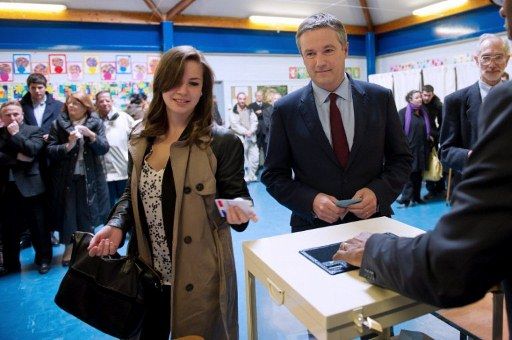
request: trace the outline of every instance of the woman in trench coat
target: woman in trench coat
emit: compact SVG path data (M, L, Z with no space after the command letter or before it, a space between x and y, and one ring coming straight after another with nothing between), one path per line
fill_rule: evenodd
M177 46L163 55L154 77L153 90L154 96L145 119L133 130L129 145L129 180L124 194L113 209L105 227L96 234L89 246L90 256L102 256L115 253L125 233L134 227L128 249L162 274L165 289L159 297L149 302L149 313L145 317L139 339L166 339L194 335L209 339L238 339L237 290L230 226L237 231L243 231L247 226L249 219L256 220L255 214L247 214L237 207L231 207L223 218L215 206L215 198L233 199L238 198L251 200L244 178L244 163L243 146L239 139L226 129L212 125L213 85L213 73L202 55L191 46Z

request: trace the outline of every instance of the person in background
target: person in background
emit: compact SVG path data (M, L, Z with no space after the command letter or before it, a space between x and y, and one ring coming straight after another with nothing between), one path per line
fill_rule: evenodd
M427 112L430 119L430 131L432 139L429 143L428 150L429 152L433 147L437 152L439 149L439 134L442 123L442 109L443 105L438 96L434 94L434 88L430 85L423 85L421 96L422 94L423 105ZM422 199L429 200L444 195L445 189L445 180L443 176L439 181L426 181L426 188L428 192Z
M263 120L263 112L270 104L264 101L263 94L262 90L258 90L255 94L255 101L247 106L254 112L258 119L258 127L256 133L257 142L259 153L259 161L258 168L263 165L264 160L266 151L265 140L265 131Z
M479 111L482 102L494 86L502 83L501 77L508 63L510 51L508 43L496 35L490 34L484 34L480 36L477 50L474 56L474 60L480 71L480 79L474 84L459 90L445 97L443 109L443 119L440 136L440 160L446 169L453 169L456 174L452 179L452 188L460 181L461 174L477 140Z
M397 112L392 92L380 86L352 79L345 71L345 61L348 55L348 42L344 25L331 14L319 13L306 18L300 25L296 35L296 42L311 80L308 85L285 96L275 104L270 129L270 136L262 179L269 193L280 203L292 211L291 222L292 232L300 231L379 216L388 216L392 214L391 205L402 189L409 176L412 159ZM359 203L343 208L336 205L337 200L352 198L362 199Z
M52 257L52 250L50 234L46 228L44 216L44 195L45 187L40 172L38 161L38 156L44 146L42 131L38 127L25 124L21 104L11 99L0 106L0 118L4 125L0 130L0 217L2 228L2 232L4 260L3 266L4 270L1 274L17 272L21 271L20 260L20 233L23 228L28 226L30 231L35 252L35 263L39 268L39 274L46 274L50 269Z
M64 103L54 98L47 90L47 80L44 75L37 73L33 73L28 76L26 81L29 92L25 94L20 101L23 111L25 124L39 127L43 134L44 141L47 142L49 132L52 124L58 117L62 111ZM39 156L39 165L42 178L46 187L45 196L45 223L49 232L54 230L56 221L55 216L50 204L52 194L51 179L51 175L49 171L49 162L46 151L46 142L43 149ZM30 236L28 232L22 233L22 248L30 245ZM52 245L58 245L60 241L52 234Z
M94 227L104 222L108 213L109 205L108 190L101 157L107 153L109 148L103 123L99 118L93 115L94 107L88 96L82 93L72 93L67 99L62 113L52 125L48 140L48 154L51 160L51 167L54 198L53 203L58 225L61 229L60 242L66 246L62 259L62 266L68 266L72 250L71 237L74 231L83 231L92 232Z
M501 79L504 83L504 81L509 81L510 76L509 75L506 71L504 72L503 73L501 77Z
M140 122L143 118L147 110L148 105L147 102L147 96L142 92L140 93L135 93L130 96L130 102L127 106L126 111L135 121L135 123Z
M266 153L267 146L268 147L270 135L270 128L272 115L276 101L280 99L282 96L280 93L276 92L271 92L270 95L271 96L270 101L270 105L265 108L262 113L263 119L262 124L263 122L263 133L265 137L263 146Z
M218 107L218 105L215 94L213 97L213 117L214 121L217 125L221 126L223 125L223 121L220 113Z
M103 256L115 253L126 231L133 229L128 251L137 255L146 263L162 274L164 288L160 296L149 300L139 339L166 339L194 335L209 339L238 339L237 288L230 228L244 231L250 219L256 220L256 215L245 213L237 207L229 207L226 216L221 216L215 204L215 198L251 200L243 175L244 152L242 143L232 132L213 123L212 112L214 75L202 54L191 46L176 46L163 55L155 73L153 84L154 96L144 121L137 125L131 137L129 147L129 183L124 194L113 210L104 228L95 235L89 246L90 256Z
M409 206L410 202L421 204L425 203L421 198L421 192L422 174L427 166L427 159L429 151L429 146L432 142L430 119L428 114L422 104L422 93L416 89L408 92L405 98L408 103L406 107L402 108L398 113L413 156L412 171L409 176L409 180L405 185L403 189L401 199L396 201L406 207Z
M495 87L483 102L478 120L478 139L464 171L462 181L455 190L453 196L452 210L441 218L434 229L414 238L396 237L386 234L361 234L343 243L333 259L342 260L361 267L359 273L371 283L390 289L415 300L444 308L463 306L479 300L494 286L501 284L505 294L509 334L512 330L512 267L509 262L512 255L512 202L509 198L512 190L512 137L510 130L512 123L512 84L508 82ZM501 5L500 14L506 18L508 38L512 40L512 0L494 0L494 4Z
M245 164L244 162L245 174L244 178L246 182L252 182L257 181L256 173L259 165L259 149L257 143L257 138L256 134L258 127L258 119L254 112L246 105L246 94L242 92L237 94L237 104L234 105L232 114L230 127L240 139L244 146Z
M96 106L97 112L104 124L107 141L110 147L108 152L104 157L105 169L111 208L123 193L126 186L128 175L127 171L128 157L128 142L129 136L134 126L134 119L126 113L114 107L110 92L106 91L101 91L96 94Z

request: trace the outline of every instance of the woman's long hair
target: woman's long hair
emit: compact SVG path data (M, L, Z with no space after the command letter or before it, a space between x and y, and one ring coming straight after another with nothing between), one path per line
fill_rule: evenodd
M193 61L200 63L203 69L203 78L202 95L192 114L190 119L191 131L186 141L198 145L202 144L201 138L206 136L210 137L212 124L213 91L214 77L213 72L202 54L192 46L178 46L173 48L164 54L161 59L156 70L153 82L153 98L143 122L144 130L141 132L140 137L156 137L164 135L168 132L168 121L166 104L163 99L162 94L177 86L179 86L183 76L186 62Z

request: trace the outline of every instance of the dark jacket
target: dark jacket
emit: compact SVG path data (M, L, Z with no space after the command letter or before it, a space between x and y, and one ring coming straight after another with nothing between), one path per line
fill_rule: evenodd
M104 126L102 121L98 117L89 116L83 125L87 127L96 134L96 140L92 143L88 137L84 137L84 151L83 155L85 164L86 172L87 207L81 207L84 209L89 209L94 226L104 222L109 210L109 198L108 189L101 156L107 153L110 148L106 139ZM69 134L74 128L66 113L62 113L59 117L52 125L49 136L48 153L52 161L51 168L55 207L55 211L57 214L57 222L60 227L63 216L62 211L73 176L79 152L79 143L77 142L74 148L67 152L65 145L68 141Z
M439 141L439 136L442 123L442 112L443 104L437 95L434 95L431 101L427 104L423 104L427 111L429 115L430 120L431 136L433 137L436 148Z
M14 180L18 189L23 197L30 197L38 195L45 191L45 187L41 178L38 163L38 156L43 147L44 143L40 129L34 126L30 126L23 123L19 126L19 132L11 136L6 127L0 128L0 192L3 191L9 175L9 170L12 170ZM22 161L17 159L18 152L32 159L31 161Z
M62 111L64 103L53 98L53 97L50 93L46 92L46 105L45 110L43 116L42 123L40 127L42 131L43 135L49 133L52 124L60 115ZM24 114L24 122L29 125L38 126L36 119L34 115L34 110L32 101L30 93L26 93L20 101Z
M313 201L318 193L324 193L340 199L352 198L357 191L366 187L375 193L379 207L378 215L391 216L391 204L398 196L410 176L412 157L397 112L391 91L377 85L354 80L349 77L355 114L354 139L346 170L341 166L322 127L315 104L312 83L285 96L275 103L270 128L270 137L265 166L261 179L270 194L279 202L292 211L291 225L294 230L309 229L328 225L328 223L314 217L313 210ZM358 219L353 214L349 213L342 222Z
M418 116L412 113L409 135L406 136L411 153L413 157L412 168L412 172L424 171L427 167L427 160L428 154L431 148L429 143L430 141L426 132L425 122L422 115ZM403 128L405 124L405 116L407 107L403 107L398 113Z
M171 145L170 161L172 170L165 169L162 187L162 204L165 233L171 236L172 284L171 310L173 338L193 334L209 339L238 339L237 288L230 228L225 218L221 217L214 202L214 198L223 198L250 197L244 178L244 154L242 142L231 131L217 126L213 129L211 145L204 147L186 144L183 138ZM153 261L150 238L144 211L138 190L144 157L152 141L145 138L131 138L129 145L129 180L125 192L114 208L107 224L118 227L126 231L134 227L128 250L131 254L138 254L142 260L151 265ZM166 197L175 197L175 204L169 207ZM246 224L231 226L238 231L244 231ZM140 123L134 130L135 135L142 129ZM170 194L171 189L175 189L174 193Z
M463 180L456 188L453 195L452 210L442 217L434 229L413 239L407 238L396 238L383 234L372 235L366 243L360 273L372 283L394 290L415 300L441 307L455 307L465 305L481 299L490 288L503 282L508 312L512 310L511 291L512 268L510 261L512 254L512 201L509 196L512 191L512 137L510 130L512 123L512 83L505 83L492 90L482 105L481 116L478 121L481 133L463 174ZM509 333L512 328L512 318L508 317Z

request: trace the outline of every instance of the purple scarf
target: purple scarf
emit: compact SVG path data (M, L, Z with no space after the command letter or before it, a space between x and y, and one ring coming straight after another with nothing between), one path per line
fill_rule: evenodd
M417 106L411 103L409 103L406 108L404 129L406 136L408 136L410 131L410 127L413 111L414 110L419 109L420 113L423 117L424 118L427 137L430 136L430 132L431 130L429 118L428 114L423 105L421 105Z

